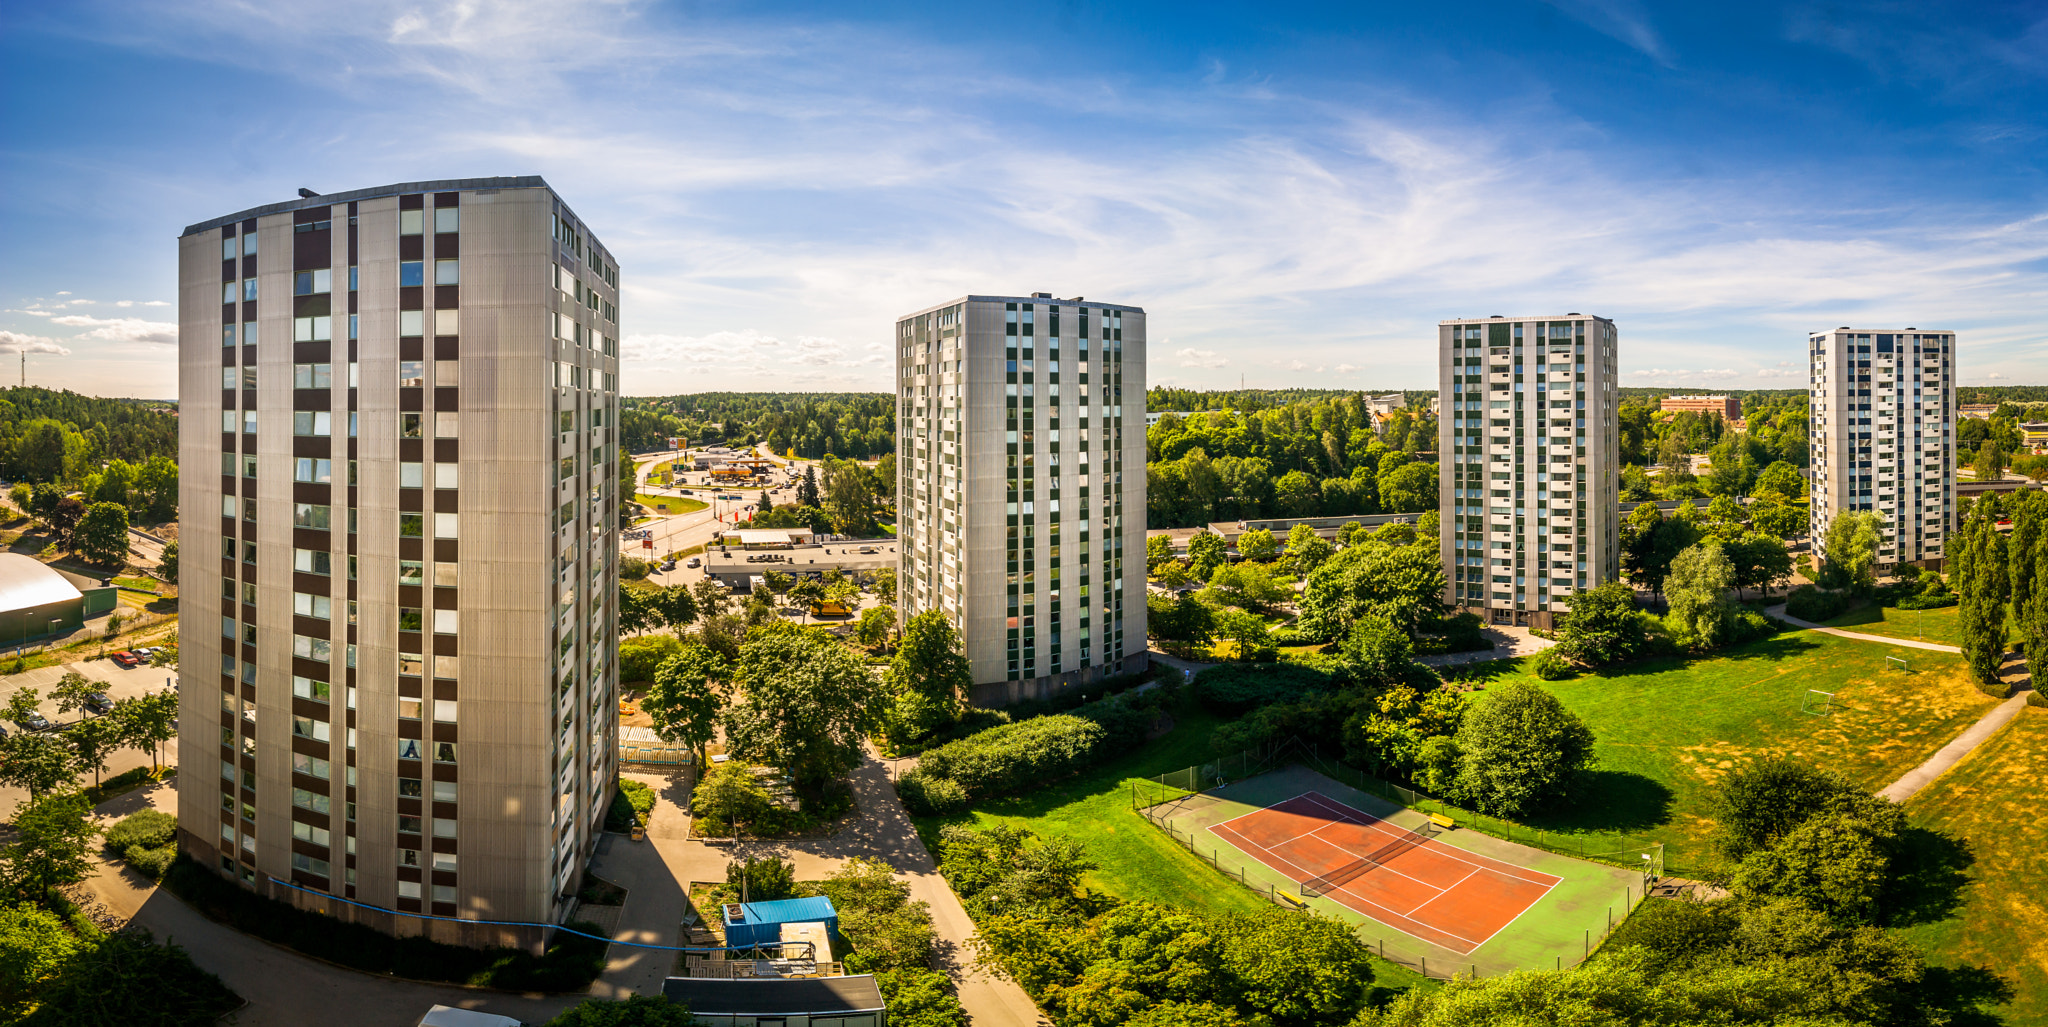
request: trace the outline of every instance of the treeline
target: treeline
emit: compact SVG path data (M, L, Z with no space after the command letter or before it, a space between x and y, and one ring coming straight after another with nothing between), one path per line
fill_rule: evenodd
M1959 404L1979 405L1997 403L2048 403L2048 385L2016 385L2012 386L1988 386L1958 387L1957 400Z
M715 445L749 446L764 442L778 453L816 459L827 454L856 459L871 459L894 450L895 426L893 398L881 393L727 393L721 392L659 397L627 397L622 400L620 439L629 450L641 451L665 447L669 437L686 437L692 447Z
M102 398L34 387L0 388L0 478L17 481L78 484L89 474L99 471L104 461L121 460L140 465L155 457L176 460L179 422L174 407L159 401Z
M1147 412L1188 412L1218 410L1254 411L1331 398L1367 395L1357 390L1315 389L1296 388L1282 389L1198 390L1159 385L1147 391ZM1404 406L1426 408L1436 390L1383 390L1374 394L1383 395L1398 391L1404 398Z
M1425 410L1401 410L1376 423L1362 393L1330 393L1265 409L1211 410L1182 417L1170 414L1147 430L1148 527L1184 527L1218 520L1270 516L1336 516L1432 510L1438 505L1436 464L1416 455L1436 453L1437 421Z

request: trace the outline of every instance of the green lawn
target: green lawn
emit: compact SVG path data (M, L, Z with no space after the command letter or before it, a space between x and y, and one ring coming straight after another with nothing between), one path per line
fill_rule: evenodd
M1960 646L1959 607L1953 606L1928 610L1907 610L1871 605L1852 610L1824 623L1828 626L1905 639L1956 646ZM2008 638L2015 642L2021 637L2014 619L2008 616Z
M1711 863L1712 822L1705 814L1711 789L1725 772L1767 754L1780 754L1838 770L1872 791L1882 788L1925 759L1996 703L1970 685L1962 657L1798 631L1732 649L1705 659L1663 659L1547 683L1506 662L1489 665L1499 674L1488 688L1518 676L1553 693L1594 731L1599 764L1581 797L1565 812L1532 819L1531 826L1568 833L1585 832L1591 852L1611 833L1665 841L1667 869L1683 877ZM1840 708L1827 717L1803 713L1800 705L1807 688L1833 692ZM1908 659L1910 671L1887 670L1888 654Z
M944 823L1005 824L1025 827L1044 837L1069 837L1081 841L1099 868L1084 877L1084 886L1119 898L1216 913L1258 910L1270 904L1177 844L1132 809L1132 786L1143 779L1214 759L1207 738L1221 720L1188 702L1173 712L1174 730L1125 756L1028 795L987 801L967 814L949 818L914 818L928 846L935 851L938 830ZM1376 981L1385 988L1406 988L1423 980L1411 971L1375 960Z
M2015 986L2015 999L1999 1012L2011 1027L2048 1026L2048 884L2044 884L2041 853L2048 847L2048 818L2042 817L2041 780L2048 771L2048 710L2027 708L1990 740L1907 804L1914 823L1961 840L1969 856L1947 864L1968 863L1969 884L1961 890L1961 908L1931 910L1927 922L1904 930L1937 966L1990 966Z
M635 493L633 501L646 505L649 509L658 513L664 512L671 515L688 513L704 509L709 505L703 501L691 498L643 493Z

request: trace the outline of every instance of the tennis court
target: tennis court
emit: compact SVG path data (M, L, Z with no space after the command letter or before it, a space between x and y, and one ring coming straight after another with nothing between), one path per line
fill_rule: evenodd
M1437 843L1434 826L1424 822L1418 830L1401 828L1314 790L1209 827L1211 833L1295 882L1304 898L1324 897L1386 925L1460 955L1469 955L1546 895L1562 878Z

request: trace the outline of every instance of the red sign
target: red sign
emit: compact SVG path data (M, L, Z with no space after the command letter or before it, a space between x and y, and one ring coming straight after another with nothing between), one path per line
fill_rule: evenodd
M648 549L654 549L654 543L652 539L643 540L643 548Z

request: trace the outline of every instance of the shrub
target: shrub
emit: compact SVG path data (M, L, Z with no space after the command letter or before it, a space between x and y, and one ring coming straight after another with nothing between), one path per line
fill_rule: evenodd
M1515 816L1555 802L1563 796L1578 775L1595 762L1593 732L1551 694L1527 682L1509 682L1467 710L1455 739L1461 762L1455 790L1483 812L1499 816Z
M771 901L790 898L795 895L795 871L793 863L771 856L732 861L728 863L726 885L735 895L744 894L748 901Z
M1300 699L1310 693L1326 690L1332 682L1328 673L1292 663L1269 665L1229 665L1214 667L1200 673L1195 680L1195 694L1203 706L1220 715L1234 717L1261 706Z
M641 823L645 823L656 802L656 795L652 787L642 782L628 779L620 779L619 789L629 801L633 812Z
M645 579L651 571L653 565L651 561L633 557L622 557L620 561L620 574L622 578L632 580Z
M1824 591L1809 584L1794 588L1787 598L1786 611L1792 617L1803 620L1817 622L1829 620L1845 611L1850 599L1844 592Z
M1070 714L1058 714L996 727L926 752L920 759L920 769L926 776L949 778L959 783L969 796L978 798L1017 790L1068 775L1091 762L1110 734L1100 722Z
M174 843L160 846L150 847L135 846L127 850L124 858L128 866L151 880L160 880L177 857L179 851Z
M1903 610L1923 610L1941 608L1958 604L1958 597L1952 593L1929 594L1923 593L1901 598L1896 604L1897 608Z
M1532 659L1531 668L1538 677L1547 681L1565 680L1576 675L1576 667L1553 647L1542 650Z
M2002 681L1995 681L1987 682L1976 678L1973 674L1973 682L1978 690L1983 694L1992 698L2002 700L2010 698L2013 693L2013 686L2009 683Z
M1450 653L1487 650L1495 646L1484 637L1484 620L1478 616L1470 613L1461 613L1422 627L1423 634L1417 639L1417 651L1423 653Z
M966 789L957 782L948 778L929 776L921 770L912 770L898 779L896 786L899 795L909 812L922 816L949 816L967 810L969 799Z
M1730 626L1729 644L1740 644L1767 638L1777 633L1785 627L1784 623L1754 610L1742 610L1737 612Z
M621 639L619 643L619 658L620 678L621 682L651 682L662 663L683 651L682 643L674 636L662 634L652 634Z
M39 1027L71 1027L75 1025L207 1025L244 1004L241 998L215 975L197 966L182 947L169 943L158 945L148 931L137 928L100 938L95 944L82 946L77 956L56 975L36 998L41 1005L19 1023Z
M126 859L131 848L156 848L174 843L177 823L175 816L153 809L146 809L130 815L108 829L105 835L105 844L108 850Z

